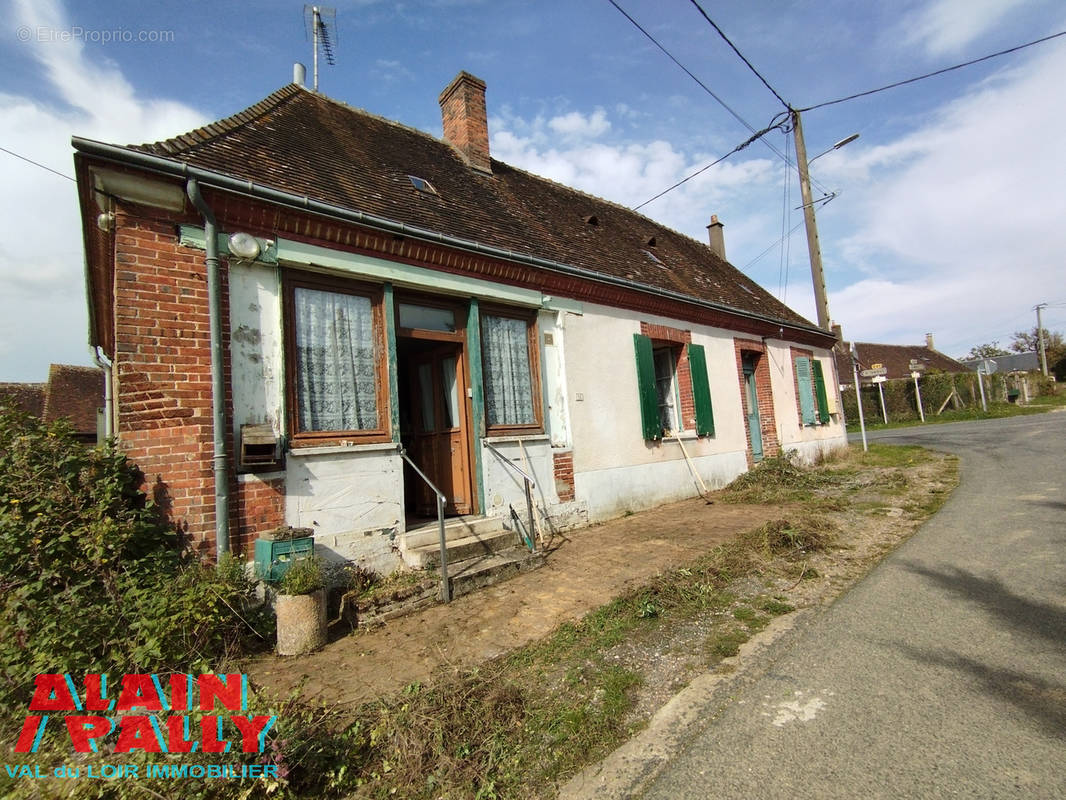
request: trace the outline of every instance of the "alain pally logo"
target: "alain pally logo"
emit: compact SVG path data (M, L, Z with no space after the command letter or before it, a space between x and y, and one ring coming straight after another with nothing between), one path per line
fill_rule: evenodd
M36 753L47 731L67 738L75 753L97 753L105 742L114 753L207 754L246 753L263 753L267 734L276 722L276 716L218 713L218 707L227 712L248 712L247 675L236 674L174 674L163 677L153 674L123 674L116 697L109 696L108 674L86 674L80 692L70 674L41 674L36 677L33 697L15 746L15 753ZM148 764L145 777L203 777L216 778L277 777L277 764ZM92 778L139 777L137 764L62 766L45 771L35 764L5 764L6 773L12 778L77 777L83 775ZM193 712L199 712L199 724L195 723Z

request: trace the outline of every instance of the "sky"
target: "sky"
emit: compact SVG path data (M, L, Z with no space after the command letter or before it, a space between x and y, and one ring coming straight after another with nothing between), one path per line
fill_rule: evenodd
M861 138L812 162L815 197L836 194L816 210L832 318L851 340L920 345L933 332L937 349L954 356L1035 325L1034 305L1045 302L1044 327L1066 331L1066 105L1061 102L1066 65L1066 36L938 77L802 114L807 150L811 160L853 132ZM461 69L486 80L492 157L627 206L635 207L720 157L772 122L784 107L687 0L616 0L617 4L705 85L688 76L608 0L335 0L334 65L320 64L320 91L334 98L440 137L439 93ZM0 0L0 147L40 166L0 151L0 381L45 381L49 363L90 364L81 231L73 175L71 135L124 144L161 140L244 109L292 80L292 63L312 63L303 3L272 1ZM889 4L842 0L752 0L746 3L701 1L702 7L787 104L803 108L900 81L1066 30L1066 8L1057 0L896 0ZM642 213L704 242L711 213L723 221L728 260L806 317L816 319L799 190L790 134L778 129L641 209Z

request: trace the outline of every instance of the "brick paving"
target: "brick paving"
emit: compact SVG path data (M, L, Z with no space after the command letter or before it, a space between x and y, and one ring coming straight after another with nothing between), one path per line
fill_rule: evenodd
M315 653L297 657L260 656L245 666L253 681L280 692L288 692L305 680L303 696L345 704L360 704L416 681L424 681L443 670L471 667L548 634L561 623L577 619L631 587L640 585L661 571L693 559L736 534L780 515L773 507L708 505L698 498L564 534L551 543L545 567L454 600L450 605L439 605L387 622L384 626L350 633Z

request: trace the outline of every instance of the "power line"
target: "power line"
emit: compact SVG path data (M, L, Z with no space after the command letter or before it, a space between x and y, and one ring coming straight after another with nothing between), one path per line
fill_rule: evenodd
M785 108L791 110L791 106L769 83L766 79L740 51L715 22L709 17L705 11L696 0L689 0L692 4L745 64L751 71L782 104Z
M642 203L630 209L636 211L701 174L730 156L746 148L753 142L760 139L767 133L775 128L780 127L783 122L756 132L750 137L727 153L696 171Z
M58 171L38 162L0 146L0 151L1 151L26 162L30 164L38 167L65 179L76 182L74 178Z
M1066 30L1052 35L962 63L874 89L861 92L837 99L820 103L796 110L800 112L804 112L838 104L930 78L1021 50L1059 37L1066 36Z
M743 118L701 80L674 56L614 0L608 0L619 12L650 41L739 122L754 135L758 134L755 128ZM762 142L791 168L796 167L777 147L763 138ZM767 128L763 129L762 135L778 126L775 117ZM816 184L824 193L829 194L825 187L812 178L812 183ZM714 165L710 164L705 169Z

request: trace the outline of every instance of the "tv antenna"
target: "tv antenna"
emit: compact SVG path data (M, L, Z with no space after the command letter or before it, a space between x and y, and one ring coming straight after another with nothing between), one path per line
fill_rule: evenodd
M319 51L321 50L330 66L335 66L334 45L336 25L336 9L314 5L304 5L305 22L310 29L313 42L313 90L318 92L319 64Z

